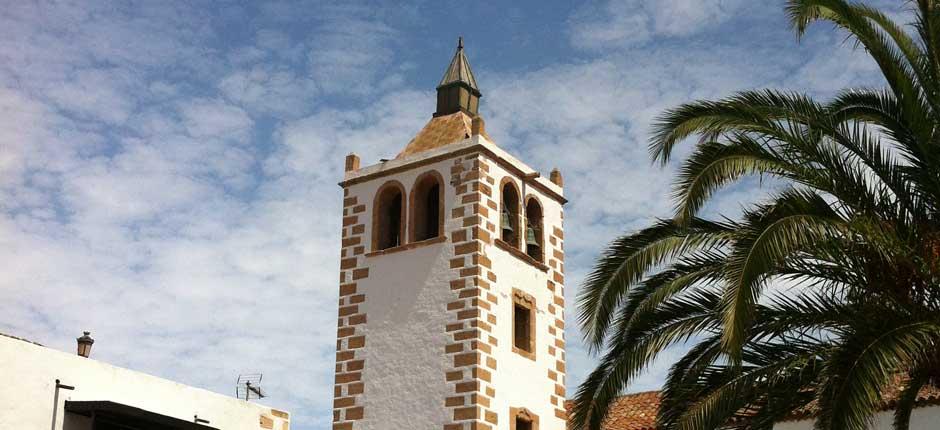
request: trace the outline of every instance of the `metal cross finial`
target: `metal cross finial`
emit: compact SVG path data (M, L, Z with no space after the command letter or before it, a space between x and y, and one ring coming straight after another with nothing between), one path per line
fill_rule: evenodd
M458 50L464 49L463 48L463 40L462 36L459 36L458 39Z

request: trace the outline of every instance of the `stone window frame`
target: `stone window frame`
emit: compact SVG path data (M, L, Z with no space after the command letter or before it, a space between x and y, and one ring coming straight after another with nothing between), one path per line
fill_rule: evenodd
M530 430L539 430L539 417L527 408L523 407L518 408L514 407L510 407L509 420L510 430L516 430L516 423L519 418L530 423Z
M517 288L513 288L512 293L512 334L511 343L513 352L534 361L536 360L536 314L537 310L535 297ZM527 350L521 348L516 345L516 321L515 314L517 306L525 308L529 311L529 324L528 337L529 349Z
M499 213L500 221L498 239L513 248L520 249L520 244L523 236L520 232L520 221L522 214L522 196L519 187L511 176L507 176L501 180L499 188ZM514 243L509 242L502 240L502 229L501 220L503 207L505 203L504 193L507 186L511 186L516 196L515 213L511 210L513 225Z
M417 230L417 221L419 217L419 204L423 202L416 201L417 192L423 181L433 179L437 182L439 190L438 203L438 232L437 236L424 239L420 241L429 241L444 236L445 205L444 202L446 193L444 180L442 175L436 170L429 170L419 175L414 181L409 198L408 243L419 242L416 238Z
M405 188L402 183L396 180L389 180L382 184L377 190L374 195L372 208L371 243L371 249L373 252L396 248L396 246L379 249L379 239L381 232L379 226L379 215L382 209L380 204L382 195L391 188L396 188L401 195L402 200L399 227L399 246L404 245L406 240L407 211L406 207L407 195Z
M529 210L529 203L535 203L539 212L538 223L535 227L537 232L536 238L539 245L539 252L537 256L533 256L528 253L528 248L525 244L525 239L521 242L526 246L521 250L528 256L539 263L544 263L545 249L545 235L544 220L545 214L544 207L538 197L532 194L525 197L523 210L525 215L524 221L527 226L530 217Z

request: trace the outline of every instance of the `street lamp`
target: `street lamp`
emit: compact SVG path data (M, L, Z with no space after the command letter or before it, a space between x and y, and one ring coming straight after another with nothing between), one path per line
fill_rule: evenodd
M90 336L90 331L84 331L84 336L77 338L77 354L85 358L89 357L91 348L95 340Z

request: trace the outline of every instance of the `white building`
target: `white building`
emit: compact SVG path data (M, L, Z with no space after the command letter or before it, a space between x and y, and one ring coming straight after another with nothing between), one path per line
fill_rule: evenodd
M428 123L395 159L362 168L356 155L347 156L343 189L344 197L333 428L339 430L410 428L454 430L564 430L565 375L562 180L556 169L548 179L493 144L477 112L480 93L461 44L458 49L437 90L437 110Z
M112 365L71 353L63 352L21 339L0 335L0 378L3 382L0 392L0 429L105 430L289 430L289 413Z

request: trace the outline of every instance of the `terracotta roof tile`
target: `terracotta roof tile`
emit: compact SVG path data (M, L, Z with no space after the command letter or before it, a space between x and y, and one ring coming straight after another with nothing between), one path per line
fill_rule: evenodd
M656 416L660 402L660 391L651 391L624 395L616 399L612 404L602 427L606 430L655 430L655 424ZM565 404L569 416L571 416L572 401Z
M412 140L406 146L402 152L398 154L396 158L400 158L412 154L429 150L440 147L463 140L470 137L471 131L472 118L462 111L451 114L432 118ZM482 135L489 140L489 138L484 131Z
M891 410L895 408L905 382L904 378L897 378L893 384L885 389L882 394L883 402L879 409L882 410ZM930 385L920 388L916 401L915 407L940 404L940 388ZM810 418L818 412L818 405L815 399L805 407L790 414L785 420L790 421L806 419Z
M656 430L655 424L656 416L660 402L660 392L656 391L623 395L614 401L602 426L603 430ZM940 404L940 388L933 386L926 386L918 392L917 407ZM883 396L885 400L880 410L891 410L896 406L898 398L901 392L902 381L898 381L886 390ZM791 421L807 419L811 418L817 411L815 400L806 407L788 416L785 421ZM571 416L572 402L568 401L565 406Z

